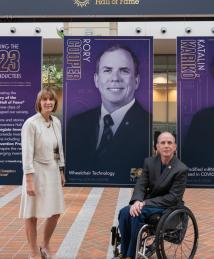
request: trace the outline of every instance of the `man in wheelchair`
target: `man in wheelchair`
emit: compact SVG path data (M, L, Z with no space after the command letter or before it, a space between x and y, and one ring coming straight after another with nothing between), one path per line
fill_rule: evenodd
M157 215L161 215L169 208L176 207L184 204L182 200L185 189L188 169L175 155L176 149L175 137L169 132L162 132L157 139L157 156L146 158L144 162L144 169L142 174L138 179L134 189L133 194L128 206L121 209L118 216L121 248L121 252L119 258L135 259L137 239L138 239L138 233L141 228L149 217L154 214ZM155 247L153 243L152 245L146 247L145 257L141 258L147 258L151 256Z

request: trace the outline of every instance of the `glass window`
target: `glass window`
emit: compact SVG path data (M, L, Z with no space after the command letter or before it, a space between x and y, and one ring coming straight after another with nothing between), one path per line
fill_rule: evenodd
M166 83L171 84L176 84L176 72L168 72L167 79L168 82Z
M153 136L157 136L157 133L167 130L175 134L176 130L176 102L177 98L176 81L176 55L155 55L154 60L154 72L153 81L154 85L153 92Z
M165 72L159 73L161 72L156 73L158 72L154 72L153 79L153 84L156 85L163 84L167 84L168 79L167 78L167 73Z
M63 62L62 59L63 59L62 55L45 55L43 58L43 68L42 72L43 78L43 85L45 85L52 86L58 88L62 88L63 80L63 70L62 66Z
M52 87L55 91L58 97L58 107L56 112L56 116L58 116L61 120L62 118L62 102L63 73L63 56L61 55L45 55L44 54L43 59L42 76L43 86L47 86Z

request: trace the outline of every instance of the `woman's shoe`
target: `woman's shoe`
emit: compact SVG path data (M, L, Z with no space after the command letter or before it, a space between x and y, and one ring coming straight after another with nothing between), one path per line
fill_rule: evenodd
M48 250L45 248L40 247L40 251L42 259L57 259L56 255L53 255L49 254Z
M51 258L49 253L48 252L46 248L44 248L40 247L40 251L42 259L50 259Z

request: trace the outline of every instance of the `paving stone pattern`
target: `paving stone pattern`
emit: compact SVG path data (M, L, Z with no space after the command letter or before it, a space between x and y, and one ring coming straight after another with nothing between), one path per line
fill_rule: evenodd
M112 257L107 257L110 241L110 231L114 218L118 200L119 188L102 188L102 190L97 190L100 188L80 187L65 187L64 192L66 208L64 214L62 214L52 239L52 251L57 253L59 259L109 259ZM19 187L17 186L2 186L0 189L0 202L4 199L4 206L0 208L0 259L27 259L29 253L25 236L23 220L18 218L20 199L20 195L9 201L5 204L4 197ZM214 189L194 189L188 188L185 193L185 204L195 213L199 228L199 245L195 259L214 259ZM45 220L41 218L38 222L38 239L40 243ZM83 221L83 211L86 214ZM72 249L76 250L74 255ZM127 196L127 204L129 198Z

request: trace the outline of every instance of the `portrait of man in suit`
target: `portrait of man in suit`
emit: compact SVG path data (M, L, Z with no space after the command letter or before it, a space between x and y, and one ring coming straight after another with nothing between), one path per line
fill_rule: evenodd
M140 81L139 64L137 57L131 50L126 47L118 45L114 45L104 51L99 57L96 63L96 70L94 74L94 83L97 90L99 91L101 99L101 105L71 118L67 125L67 132L66 145L68 145L70 151L66 156L67 167L76 174L84 172L88 172L89 177L93 180L93 175L96 176L95 183L100 181L100 183L107 184L105 175L112 175L117 183L126 184L130 181L130 173L132 168L136 168L143 167L144 158L149 155L150 136L150 132L151 115L141 105L135 98L135 93L139 86Z

